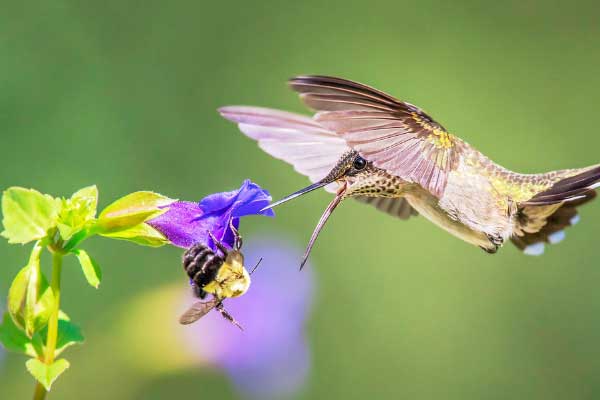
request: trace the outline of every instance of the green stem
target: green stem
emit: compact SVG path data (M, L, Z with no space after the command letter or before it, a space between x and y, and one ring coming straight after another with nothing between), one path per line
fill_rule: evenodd
M38 382L36 385L34 393L33 400L44 400L47 392L42 384Z
M47 338L44 361L45 364L50 365L54 362L58 332L58 319L60 307L60 286L62 266L62 260L63 256L62 252L54 251L52 254L52 273L50 285L55 300L53 309L48 322L48 331ZM38 382L35 389L33 400L41 400L45 399L47 392L45 388Z
M48 322L48 331L46 347L45 363L49 365L53 363L56 349L58 330L58 318L60 307L60 285L62 266L62 262L63 254L59 252L54 252L52 258L53 263L52 266L52 275L50 284L55 302L54 303L54 308Z

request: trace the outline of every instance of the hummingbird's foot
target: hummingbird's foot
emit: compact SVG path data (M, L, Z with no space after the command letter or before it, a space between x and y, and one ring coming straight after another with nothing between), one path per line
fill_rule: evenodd
M487 248L482 246L478 246L487 253L490 254L494 254L496 253L498 249L497 247L493 248Z
M500 235L496 235L486 234L491 246L489 247L480 246L484 251L490 254L492 254L496 253L499 248L503 245L504 241L504 240Z

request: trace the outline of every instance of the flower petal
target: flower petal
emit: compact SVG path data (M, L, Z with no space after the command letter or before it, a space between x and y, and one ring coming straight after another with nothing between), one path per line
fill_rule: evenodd
M200 208L206 213L222 212L226 208L232 209L232 217L238 217L255 214L258 215L274 216L274 212L270 210L261 211L261 209L268 205L272 199L269 192L249 180L245 180L240 188L236 191L219 193L205 197L200 203Z
M234 243L234 235L230 225L230 221L238 229L240 217L254 214L274 217L275 213L271 210L260 211L271 202L271 197L268 192L249 180L245 180L238 190L212 194L207 196L198 203L187 202L183 201L172 203L166 212L147 223L162 233L173 245L186 248L196 243L204 243L216 251L216 247L209 235L209 231L219 240L231 249Z
M234 191L226 192L216 193L209 195L202 199L199 203L199 207L206 213L218 213L218 212L231 207L231 206L236 200L242 188Z
M202 212L195 202L177 201L168 206L168 211L149 221L147 223L162 233L173 245L184 248L188 248L195 243L200 242L206 243L208 228L214 228L214 218L200 219Z

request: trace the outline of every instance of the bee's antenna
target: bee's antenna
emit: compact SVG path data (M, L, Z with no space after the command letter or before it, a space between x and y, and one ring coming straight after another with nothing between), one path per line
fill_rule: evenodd
M262 256L257 263L250 272L250 276L251 275L254 273L261 263L263 259Z

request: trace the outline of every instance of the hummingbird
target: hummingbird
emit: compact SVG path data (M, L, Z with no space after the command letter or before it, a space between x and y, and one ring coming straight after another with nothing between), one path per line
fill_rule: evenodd
M495 253L508 239L526 254L539 255L544 252L545 243L556 243L564 239L564 229L579 222L577 207L595 198L595 188L600 186L600 165L535 174L522 174L504 168L446 129L420 108L367 85L336 77L314 75L296 77L289 80L289 85L307 106L316 112L312 117L268 108L241 106L229 106L218 109L223 117L237 123L242 133L258 142L258 146L272 156L292 164L296 171L307 176L312 184L267 206L271 208L322 187L335 195L321 217L310 239L301 266L305 263L319 233L334 210L344 199L355 198L402 220L420 214L451 234L490 253Z

